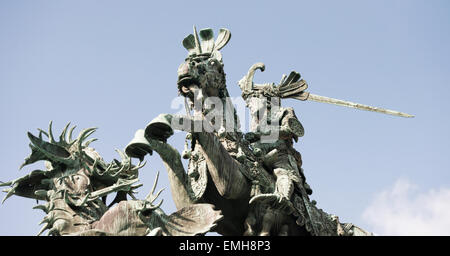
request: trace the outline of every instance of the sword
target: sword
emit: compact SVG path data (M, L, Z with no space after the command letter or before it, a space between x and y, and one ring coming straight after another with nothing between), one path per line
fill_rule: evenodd
M308 88L308 84L303 80L298 72L292 71L289 76L283 75L279 85L276 87L274 83L256 84L253 83L253 78L256 70L259 69L264 72L266 66L262 63L256 63L250 68L248 72L238 83L242 91L242 97L246 99L251 96L260 95L267 97L292 98L303 101L308 100L336 105L358 109L408 118L412 118L415 116L398 111L381 108L328 97L314 94L304 91Z
M412 118L415 116L409 114L398 111L381 108L348 101L332 98L309 93L307 100L324 103L332 104L346 107L375 112L392 115L402 117L408 118Z

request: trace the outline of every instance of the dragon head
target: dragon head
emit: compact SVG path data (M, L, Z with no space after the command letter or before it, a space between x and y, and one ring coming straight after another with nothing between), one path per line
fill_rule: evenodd
M107 164L95 150L89 146L95 139L88 139L98 128L88 128L81 131L76 139L71 138L76 125L70 128L70 123L66 125L62 132L59 136L58 141L54 138L51 121L47 132L39 128L38 137L29 132L27 134L30 140L31 153L20 167L20 169L28 165L41 161L45 161L46 170L35 170L28 174L15 180L0 184L0 186L10 186L10 188L4 190L7 194L3 201L15 194L15 195L42 200L48 200L46 191L66 189L68 186L72 192L80 192L88 189L93 191L107 187L116 183L120 180L132 180L137 179L138 171L145 163L135 166L131 164L131 159L122 152L117 150L122 159L121 161L114 159L111 163ZM74 179L85 179L87 182L74 182ZM59 188L59 184L65 185Z

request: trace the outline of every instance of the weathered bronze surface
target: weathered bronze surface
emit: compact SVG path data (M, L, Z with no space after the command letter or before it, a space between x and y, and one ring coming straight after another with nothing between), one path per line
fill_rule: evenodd
M143 129L139 129L125 149L125 153L118 151L122 161L115 160L108 164L88 145L94 140L86 140L96 128L84 129L76 139L72 139L73 128L68 123L56 142L50 125L48 131L41 130L37 137L28 132L32 152L21 167L42 160L46 162L46 170L36 170L20 178L0 185L7 186L5 199L15 195L48 202L34 207L44 211L47 215L42 222L43 226L39 234L48 229L48 235L199 235L214 231L222 235L275 236L295 235L322 236L372 235L350 223L340 223L338 217L316 207L316 203L309 198L313 191L306 181L302 166L302 155L292 146L304 133L304 129L293 108L282 108L279 99L290 98L305 100L332 99L307 93L308 85L295 70L283 76L279 84L253 84L253 77L257 69L264 71L264 63L255 63L238 83L251 115L250 132L244 133L240 130L239 117L229 98L220 50L230 41L231 33L226 29L221 29L216 40L211 29L197 31L194 26L194 33L187 36L182 42L189 54L178 70L177 89L186 101L186 115L161 114L155 118ZM139 170L145 166L144 157L155 152L160 156L166 168L173 199L178 210L167 216L160 207L162 202L155 204L160 191L155 193L158 176L149 195L142 200L135 198L134 190L143 184L137 184ZM174 129L187 132L184 150L182 154L168 143L167 139L174 134ZM341 101L328 102L369 110L409 117L407 114ZM117 194L111 205L106 205L106 197L113 193ZM189 159L188 170L184 169L182 159ZM130 158L138 158L139 164L134 166Z
M284 77L278 86L271 84L255 85L252 80L256 69L264 70L264 64L258 63L252 66L245 77L238 83L242 90L242 96L246 102L252 116L250 132L244 134L240 130L236 111L233 107L224 110L222 115L210 122L204 122L211 113L215 111L207 101L212 97L218 99L221 106L227 106L228 94L220 49L229 41L231 34L227 29L221 29L218 37L214 43L212 29L200 30L200 39L195 28L193 33L183 39L183 45L188 51L188 56L178 69L178 89L180 94L186 98L187 115L181 118L168 114L162 114L149 123L146 128L138 131L126 150L130 151L129 155L141 159L151 149L160 155L167 169L175 205L179 208L198 203L214 204L224 217L214 230L223 235L333 235L370 234L351 224L341 224L336 216L328 214L316 207L309 197L312 192L303 173L301 155L293 148L293 142L304 134L303 127L292 108L281 108L276 103L268 108L262 108L269 98L294 98L306 101L309 95L305 91L307 84L296 71ZM188 132L183 158L189 159L188 171L184 170L179 153L166 142L167 136L155 136L155 134L173 134L172 128ZM268 119L276 120L275 125L278 135L275 140L268 142L263 139L272 131L263 125ZM183 125L169 127L168 123L176 119ZM196 129L199 119L203 129ZM145 141L145 147L139 148L141 141ZM216 128L206 132L212 125Z
M59 142L54 139L51 122L47 133L41 129L38 137L28 132L32 153L25 160L21 167L40 161L45 161L46 170L35 170L28 174L15 180L0 185L11 187L4 190L7 194L4 200L14 195L45 201L47 203L33 207L44 211L46 215L42 221L43 226L38 235L48 229L48 235L77 235L81 236L106 235L134 236L151 235L199 235L210 231L223 216L209 204L195 204L185 207L170 215L166 215L161 208L162 201L155 203L162 190L155 193L158 178L158 174L151 191L143 200L136 199L134 195L135 189L141 186L138 182L138 171L146 164L141 162L136 166L130 163L132 159L119 150L122 161L115 160L107 164L95 150L88 145L96 139L86 140L97 128L84 129L75 140L72 139L73 127L67 132L70 124L67 125L59 137ZM110 204L106 206L106 196L115 193L115 198Z

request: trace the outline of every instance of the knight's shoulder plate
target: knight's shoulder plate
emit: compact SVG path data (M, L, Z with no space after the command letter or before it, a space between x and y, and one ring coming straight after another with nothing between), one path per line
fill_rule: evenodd
M281 111L283 111L281 122L282 126L284 126L288 127L293 134L298 137L300 137L304 136L304 130L303 126L295 114L294 109L289 107L290 108L285 108Z

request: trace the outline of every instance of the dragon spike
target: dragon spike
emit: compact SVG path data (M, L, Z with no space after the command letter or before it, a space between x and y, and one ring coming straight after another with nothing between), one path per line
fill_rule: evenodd
M146 165L147 161L143 161L145 162L141 162L136 166L131 169L132 172L133 170L133 172L138 170L142 168Z
M161 236L163 235L163 231L161 227L158 227L151 230L149 229L146 230L147 234L146 236Z
M56 143L52 143L44 141L41 139L28 132L27 134L31 142L30 146L32 150L31 155L25 159L25 165L33 163L40 160L48 160L55 159L58 161L63 162L67 164L70 160L69 158L70 154L63 146ZM23 167L24 165L20 166Z
M94 162L92 166L93 166L93 171L97 169L98 161L99 161L97 157L96 159L95 157Z
M38 225L42 225L44 223L50 223L50 217L47 216L49 215L45 216L41 222L39 223L38 224Z
M121 158L121 162L117 165L121 166L119 171L116 173L119 173L130 168L131 166L131 158L126 155L125 153L118 149L116 149L116 151L119 155Z
M160 208L160 207L162 204L164 200L163 198L157 205L151 206L147 209L149 210L153 210L159 208Z
M159 178L159 173L158 171L154 182L154 183L150 192L146 197L145 200L151 204L157 199L164 190L164 188L160 189L156 194L154 194Z
M134 196L134 195L132 191L131 191L126 194L130 195L130 197L134 200L138 199Z
M50 229L48 233L48 236L52 236L59 235L59 231L57 229L53 227L53 228Z
M54 143L56 142L53 135L52 126L52 122L54 121L50 121L48 130L49 136L49 141L50 143Z
M88 128L83 131L85 132L82 132L81 141L84 141L86 139L95 132L98 128L96 127L91 127L93 128Z
M197 54L201 54L202 52L202 51L198 35L197 30L194 24L193 28L194 34L195 45Z
M64 128L59 138L60 139L60 143L68 144L67 143L66 138L66 134L67 130L71 123L69 122Z
M92 138L94 139L91 139L86 142L85 141L84 147L88 147L91 143L96 141L99 139L96 138Z
M159 178L159 171L158 171L155 178L152 188L150 192L146 197L146 200L150 201L153 195L153 194L155 191Z
M133 185L130 187L131 189L132 190L136 189L143 186L143 184L135 184L137 185ZM134 191L131 191L132 192L134 193Z
M111 172L113 164L114 163L110 163L105 170L101 175L101 176L110 172Z
M107 174L112 177L116 177L124 170L124 166L120 164L120 162L115 159L114 158L114 162L109 165L107 169L103 174Z
M124 166L120 167L121 168L117 171L115 171L117 172L113 174L110 176L114 178L120 175L126 168L125 164Z
M77 126L73 126L69 131L68 138L69 141L67 142L71 143L72 142L72 138L73 132L76 127Z
M27 165L35 162L41 160L40 158L46 156L34 146L32 145L34 144L30 143L29 146L32 151L32 152L24 161L19 167L19 171L20 170L25 166ZM42 141L41 137L40 140Z
M134 190L143 186L143 184L136 184L138 185L134 185L130 186L130 190L126 193L134 200L136 200L136 196L135 198L134 194L138 193Z
M47 135L45 136L49 137L48 133L45 131L39 128L37 129L39 132L39 138L42 139L42 134Z
M115 162L111 162L113 163L108 164L105 170L101 173L99 173L100 176L104 176L105 174L107 175L111 175L111 173L117 172L118 168L113 166L117 164Z
M33 193L38 197L43 198L48 198L48 192L45 190L37 190Z
M126 164L129 164L131 160L131 158L129 157L123 152L119 149L114 150L118 153L122 160L122 162L126 161Z
M163 188L159 190L154 197L154 199L149 202L152 203L160 196L160 195L165 189L166 188Z
M42 228L37 235L38 236L40 236L44 231L50 227L50 224L48 223L46 223Z
M98 129L95 127L91 127L93 128L89 128L85 129L81 132L76 140L77 142L77 147L80 153L83 151L83 147L82 145L84 140L88 137L94 132Z
M13 182L12 181L6 182L0 181L0 187L5 186L10 186Z
M3 200L2 201L2 205L10 196L11 198L12 194L13 196L16 188L16 185L15 187L8 189L2 190L5 192L7 192L7 194Z
M42 210L46 213L50 212L49 211L48 207L46 206L48 205L37 205L32 208L34 209L38 209Z

